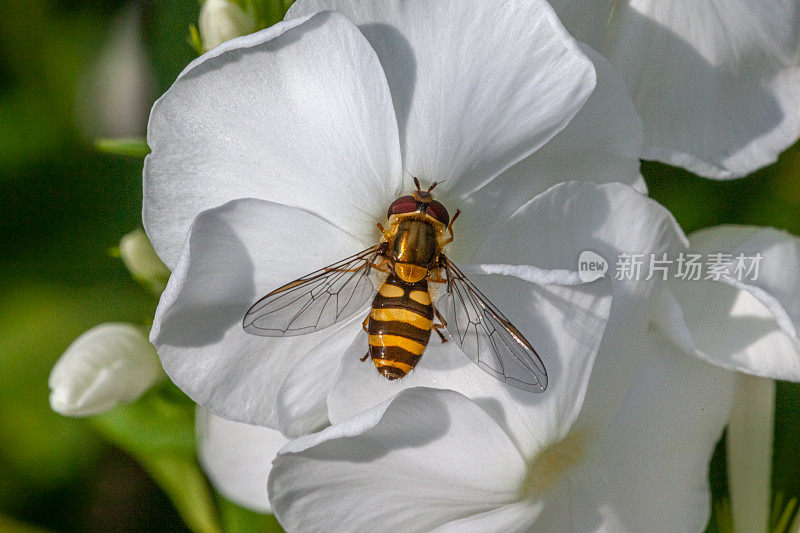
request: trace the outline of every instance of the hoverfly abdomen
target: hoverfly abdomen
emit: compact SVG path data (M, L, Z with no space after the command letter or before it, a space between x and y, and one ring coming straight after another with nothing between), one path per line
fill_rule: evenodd
M367 327L369 338L369 354L378 372L390 380L402 378L415 367L424 352L430 338L434 315L427 281L423 280L408 284L395 274L390 274L374 299Z

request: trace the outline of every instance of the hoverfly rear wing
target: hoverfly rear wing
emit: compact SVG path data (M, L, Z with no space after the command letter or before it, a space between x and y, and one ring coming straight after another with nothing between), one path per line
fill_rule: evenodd
M305 334L323 329L347 318L364 307L375 294L375 286L372 280L372 266L385 249L384 243L366 249L354 255L288 283L264 296L249 309L243 319L244 332L261 336L291 336Z
M447 322L446 328L452 340L461 347L465 354L484 371L516 388L533 392L543 392L547 386L547 372L540 358L532 346L519 331L469 280L453 263L442 254L441 256L447 279L446 291L439 299L436 304Z

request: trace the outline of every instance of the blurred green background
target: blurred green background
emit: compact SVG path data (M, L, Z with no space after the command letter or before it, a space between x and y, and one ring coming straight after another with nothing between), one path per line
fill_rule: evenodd
M93 325L108 321L149 322L157 302L150 292L132 281L122 262L108 254L123 235L141 225L141 160L98 153L91 144L94 136L119 134L142 135L147 112L154 98L165 90L195 54L188 42L188 27L197 21L198 0L138 1L0 0L0 237L0 414L0 531L181 531L187 529L168 497L124 447L112 444L94 422L57 416L49 409L47 379L52 365L72 340ZM653 197L671 209L687 232L722 223L740 223L779 227L800 236L800 146L786 152L778 163L742 180L715 183L660 164L646 163L642 167ZM786 498L800 496L800 386L782 383L778 386L773 489ZM711 480L716 500L726 496L723 444L712 462ZM135 36L140 31L142 62L129 68L108 68L115 61L132 61L121 44ZM97 100L112 86L134 95L131 110ZM115 124L113 115L125 111L141 118ZM261 522L258 528L271 529L275 524ZM257 527L251 516L245 530ZM102 116L104 105L112 116Z

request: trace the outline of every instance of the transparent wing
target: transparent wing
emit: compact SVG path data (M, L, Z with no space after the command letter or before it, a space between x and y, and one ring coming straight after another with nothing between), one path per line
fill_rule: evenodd
M447 279L446 290L435 304L443 315L447 323L446 329L452 341L456 342L470 359L486 372L516 388L534 392L543 392L547 386L547 372L540 358L532 346L519 331L469 280L450 260L442 256L443 263Z
M309 333L322 329L347 318L364 306L375 293L375 286L372 280L374 269L370 267L383 252L385 245L379 244L282 286L263 297L248 310L243 319L244 332L261 336L291 336Z

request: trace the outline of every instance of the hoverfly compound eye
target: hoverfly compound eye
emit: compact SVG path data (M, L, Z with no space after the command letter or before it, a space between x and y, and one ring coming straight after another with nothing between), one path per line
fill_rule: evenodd
M426 213L438 221L447 226L449 222L449 214L447 210L443 204L435 200L426 206Z
M418 207L418 203L411 194L396 199L389 207L387 215L387 219L393 215L417 211Z

